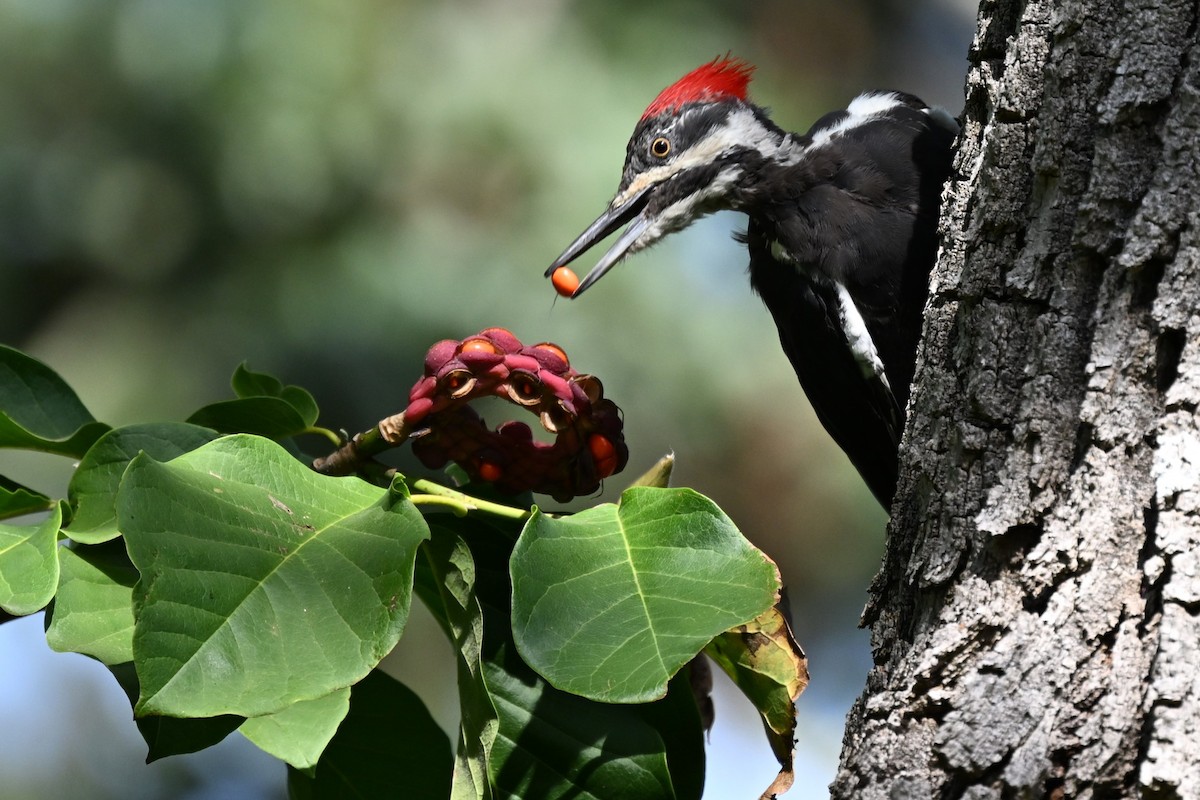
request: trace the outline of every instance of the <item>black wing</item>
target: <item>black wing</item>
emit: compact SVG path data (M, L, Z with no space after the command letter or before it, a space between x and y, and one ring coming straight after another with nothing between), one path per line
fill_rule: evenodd
M903 411L885 381L867 373L848 345L843 328L840 299L834 285L809 279L793 266L773 259L764 229L751 221L746 237L751 256L750 267L754 286L775 320L781 344L819 420L849 458L882 506L889 508L897 480L897 450L903 424Z
M747 235L752 283L775 319L782 344L819 418L885 507L889 508L897 477L897 451L913 374L930 272L935 259L940 191L950 169L954 128L949 116L930 113L918 99L898 93L882 93L857 99L847 110L825 116L807 134L808 149L798 163L781 168L767 196L759 196Z

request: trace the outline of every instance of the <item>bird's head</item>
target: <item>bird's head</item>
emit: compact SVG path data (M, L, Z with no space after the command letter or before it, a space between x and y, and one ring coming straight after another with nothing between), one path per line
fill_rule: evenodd
M710 212L733 207L731 193L745 173L747 159L775 154L783 134L768 121L762 111L747 102L747 87L754 67L727 56L701 66L662 91L645 110L629 142L621 181L611 205L546 269L548 277L624 225L629 224L571 296L578 296L623 258L642 249Z

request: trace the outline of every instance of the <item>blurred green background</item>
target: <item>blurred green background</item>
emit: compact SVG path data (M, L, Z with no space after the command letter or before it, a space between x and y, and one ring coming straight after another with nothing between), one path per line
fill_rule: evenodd
M747 284L744 252L728 235L742 223L736 215L720 214L621 266L578 302L557 301L542 269L612 198L632 126L658 90L695 66L729 50L759 66L751 95L794 131L867 88L903 88L958 113L974 10L966 0L821 2L663 2L284 0L0 0L0 339L46 360L73 385L96 416L112 424L176 418L228 394L228 378L239 361L314 391L327 426L359 431L401 408L429 343L501 324L527 342L554 340L624 408L631 461L626 474L610 481L603 500L668 450L677 455L676 481L712 496L781 567L814 680L802 701L797 784L789 798L824 797L835 768L844 716L871 665L866 636L855 624L882 551L885 517L816 422L778 345L772 323ZM235 736L212 752L147 766L124 699L104 670L82 657L46 653L38 618L0 626L1 785L4 798L282 797L283 768ZM720 686L707 797L753 796L770 782L775 770L754 716ZM390 665L423 695L447 728L455 725L451 656L428 619L418 615ZM65 465L17 454L0 458L0 470L50 493L64 491Z

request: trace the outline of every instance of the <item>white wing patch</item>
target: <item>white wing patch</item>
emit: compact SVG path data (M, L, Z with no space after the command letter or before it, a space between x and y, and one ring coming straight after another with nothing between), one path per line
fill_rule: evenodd
M903 103L899 95L894 92L867 92L856 97L847 105L847 111L851 117L869 117L886 111Z
M855 359L859 364L865 378L877 377L890 392L891 388L882 362L866 324L849 291L840 281L833 280L832 284L836 289L839 303L842 327L849 347ZM819 275L812 266L800 262L777 240L772 240L767 243L768 250L772 258L778 262L790 265L807 278L827 284L831 281L825 276Z
M816 147L824 145L832 138L861 125L865 124L874 118L885 113L891 109L904 104L899 95L893 92L870 92L857 96L846 108L847 116L834 125L817 131L813 136L811 146Z
M879 356L865 322L848 290L841 282L835 282L841 309L842 322L847 342L865 377L877 376L891 392L891 388L886 376L883 363Z

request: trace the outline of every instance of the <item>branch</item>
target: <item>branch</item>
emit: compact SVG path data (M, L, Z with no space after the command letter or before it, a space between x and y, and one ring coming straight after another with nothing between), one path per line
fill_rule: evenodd
M351 439L329 455L313 459L313 469L322 474L336 476L359 474L375 462L374 457L387 450L400 446L412 436L413 432L405 422L404 413L401 412L381 420L374 428L354 435Z

